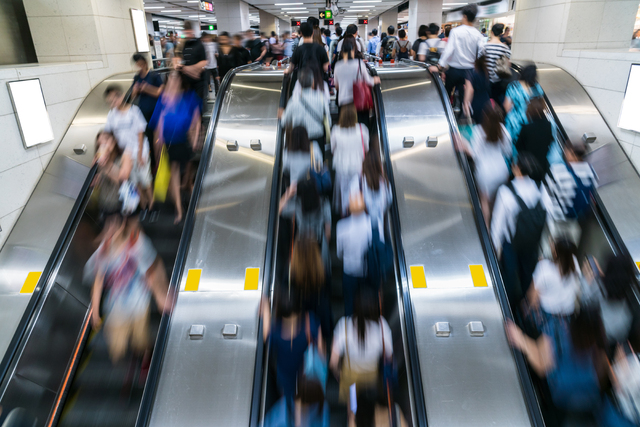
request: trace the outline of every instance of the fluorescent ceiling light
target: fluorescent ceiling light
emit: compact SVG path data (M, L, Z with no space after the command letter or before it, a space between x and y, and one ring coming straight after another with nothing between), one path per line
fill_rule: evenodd
M273 5L279 6L283 6L296 5L301 5L304 3L277 3Z
M145 6L145 9L164 9L164 6Z
M199 0L188 0L187 3L199 3Z
M355 3L379 3L383 0L356 0L352 2Z
M307 8L305 7L297 7L293 8L281 8L281 10L307 10Z
M172 21L167 20L164 20L160 21L157 22L161 23L169 23Z
M163 13L177 13L181 12L181 10L164 10Z
M466 5L469 3L443 3L443 6L451 6L462 5Z

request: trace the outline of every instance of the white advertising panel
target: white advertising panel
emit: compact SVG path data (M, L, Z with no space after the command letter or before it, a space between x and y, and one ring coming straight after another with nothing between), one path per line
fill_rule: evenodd
M137 52L149 52L149 41L147 31L146 19L144 11L136 9L131 9L131 14L136 44Z
M54 137L50 119L47 110L39 79L33 79L29 80L7 82L8 88L25 148L29 148L36 145L52 141Z
M618 127L636 132L640 132L640 64L632 64L623 101L618 123Z

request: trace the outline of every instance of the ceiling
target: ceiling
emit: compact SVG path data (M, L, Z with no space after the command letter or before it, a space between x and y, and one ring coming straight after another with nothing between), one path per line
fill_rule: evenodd
M199 0L145 0L144 5L146 11L155 15L153 20L158 20L161 29L181 29L183 20L199 20L204 24L216 24L215 9L215 0L213 12L204 12L199 9ZM325 2L312 0L248 0L251 26L259 24L259 13L258 8L270 13L284 20L304 19L310 16L318 16L319 12L325 9ZM406 1L407 0L338 0L337 4L342 13L334 16L334 21L346 24L354 22L359 18L374 17ZM444 0L443 11L457 8L468 3L454 0ZM406 20L409 11L404 11L402 16L398 17ZM467 0L472 3L478 0Z

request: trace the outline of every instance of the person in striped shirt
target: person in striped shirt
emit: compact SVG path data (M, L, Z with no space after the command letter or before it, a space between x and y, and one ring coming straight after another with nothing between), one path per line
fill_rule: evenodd
M509 83L508 79L503 79L496 73L497 62L501 57L505 56L510 59L511 57L511 52L509 47L500 41L500 38L504 30L504 24L494 24L491 30L491 37L484 47L484 55L486 56L489 79L491 83L492 97L498 104L502 105L503 102L507 84Z

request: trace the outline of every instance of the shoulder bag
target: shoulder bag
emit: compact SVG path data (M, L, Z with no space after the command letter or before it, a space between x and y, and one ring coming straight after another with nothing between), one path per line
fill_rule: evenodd
M357 111L368 111L373 108L373 101L371 92L371 88L367 85L365 81L362 77L362 71L361 69L362 61L358 59L358 73L352 89L354 105Z

